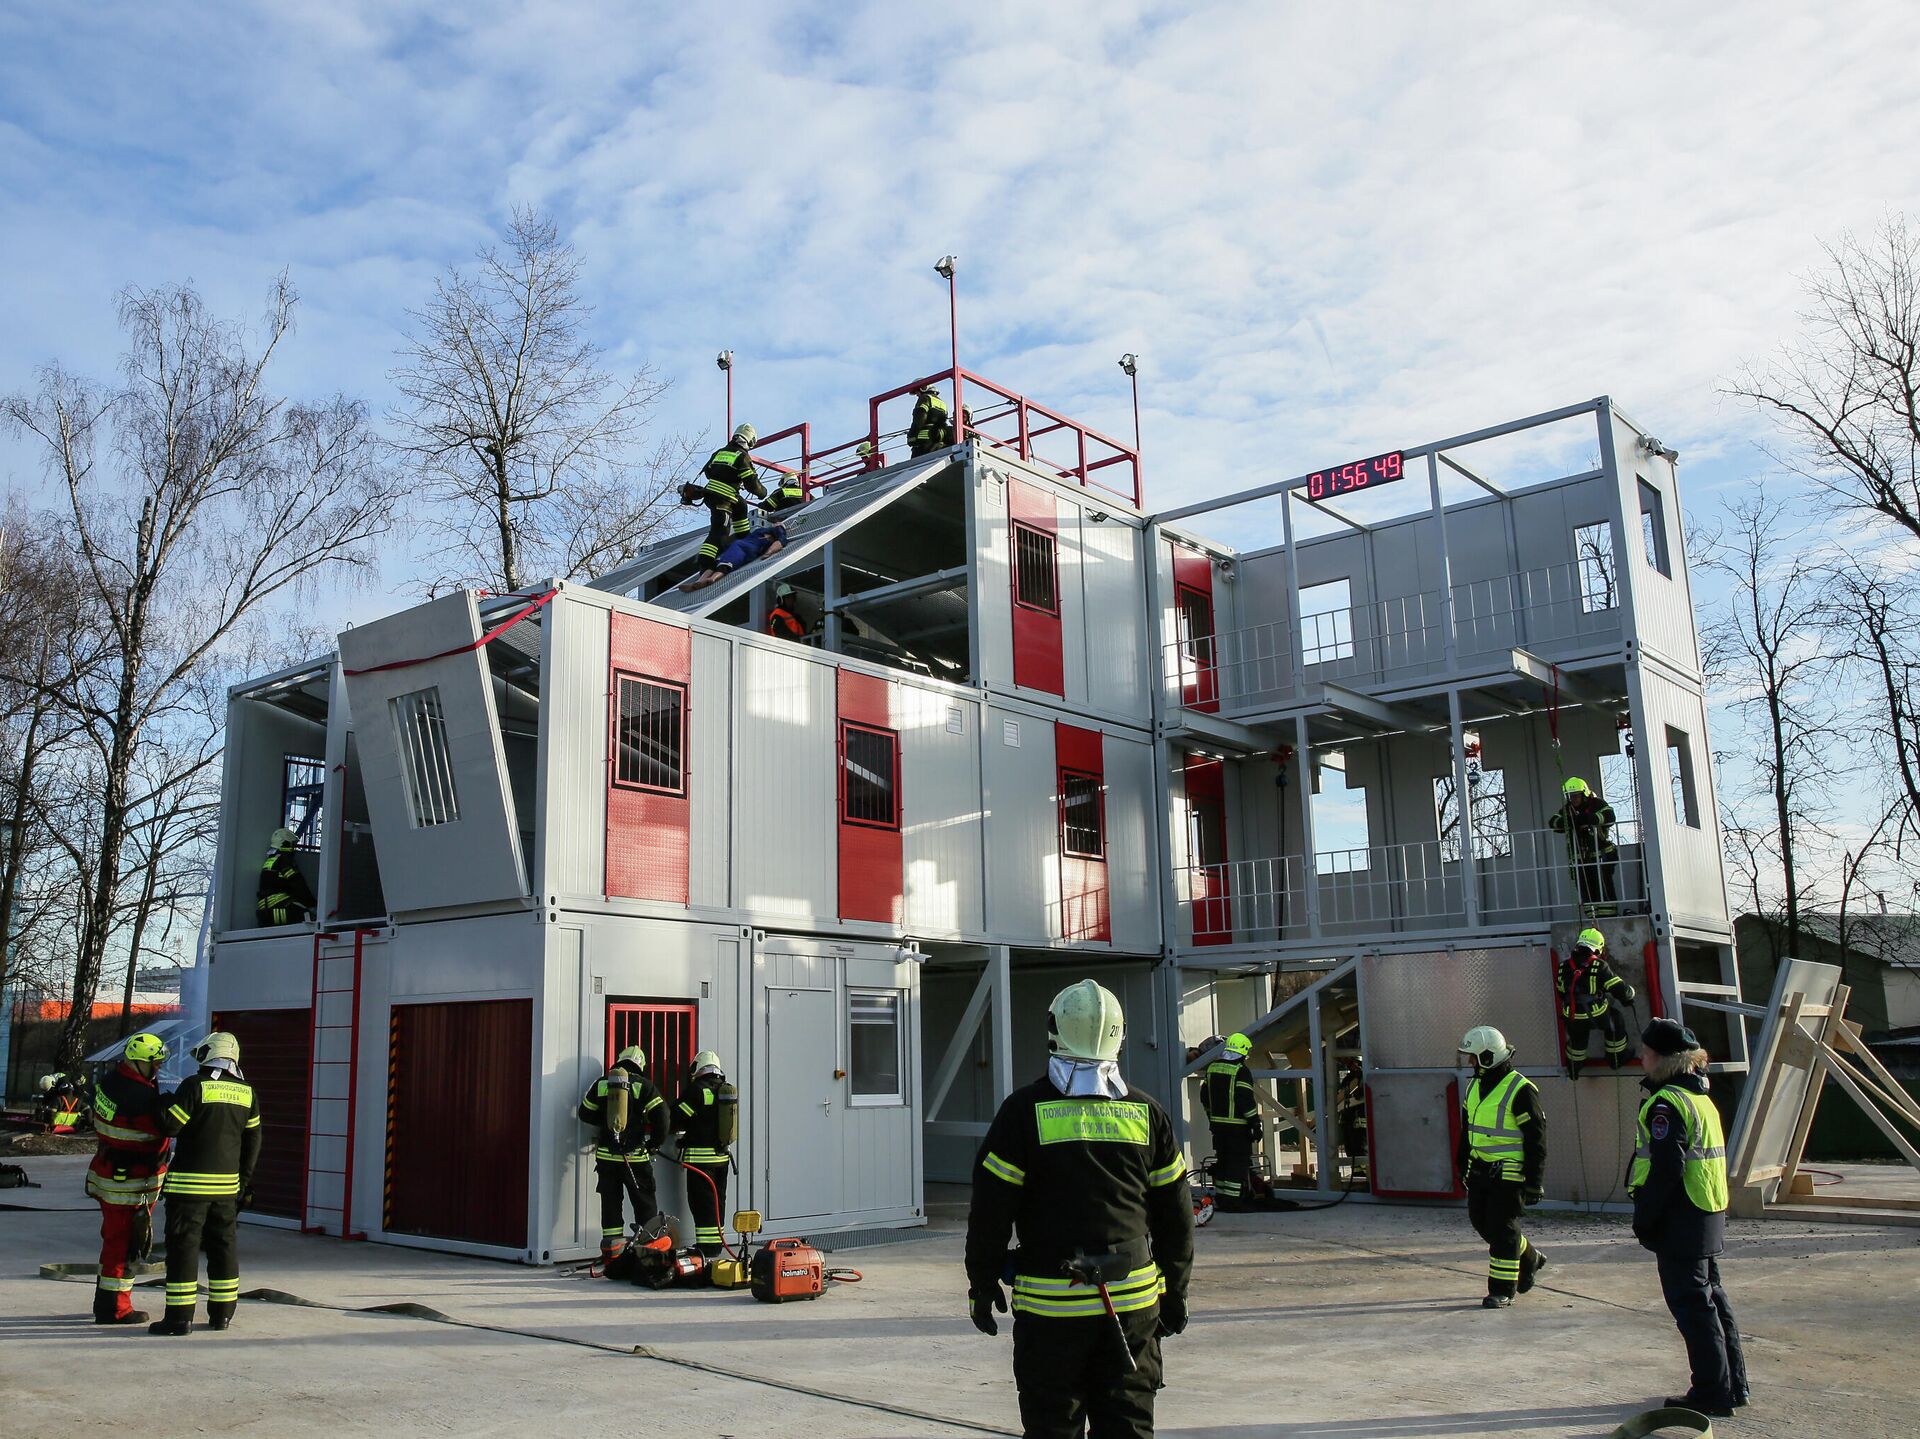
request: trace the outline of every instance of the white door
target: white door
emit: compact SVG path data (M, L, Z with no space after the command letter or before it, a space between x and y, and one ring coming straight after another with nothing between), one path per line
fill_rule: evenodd
M830 1214L837 1209L839 1172L838 1115L840 1083L836 1078L836 1005L832 991L776 988L769 991L770 1163L768 1217L783 1220Z

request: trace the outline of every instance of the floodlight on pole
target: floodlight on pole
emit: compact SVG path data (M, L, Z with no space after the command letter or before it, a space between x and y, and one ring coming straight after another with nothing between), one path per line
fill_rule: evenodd
M963 402L961 373L958 361L957 330L957 293L955 281L956 257L950 254L939 258L934 267L936 272L947 280L949 286L951 369L954 392L953 397L952 420L956 443L964 442L966 435L965 412Z
M1137 376L1138 356L1134 353L1126 353L1121 356L1118 363L1129 379L1132 392L1136 462L1136 476L1138 468L1138 453L1140 449L1140 425Z
M716 365L726 376L726 420L728 432L730 436L733 429L733 403L732 382L733 352L729 350L721 350L716 357Z

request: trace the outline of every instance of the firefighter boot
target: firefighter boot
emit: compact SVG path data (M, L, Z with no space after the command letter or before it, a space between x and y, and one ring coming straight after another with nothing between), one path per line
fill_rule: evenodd
M1502 1309L1511 1307L1512 1301L1510 1296L1489 1294L1483 1298L1480 1306L1484 1309Z
M235 1302L228 1301L224 1302L209 1302L207 1328L217 1332L224 1331L229 1328L236 1306Z
M148 1322L149 1316L146 1311L135 1309L123 1314L115 1315L109 1307L103 1311L100 1306L96 1305L93 1322L100 1325L128 1325Z
M170 1310L164 1318L149 1325L148 1329L149 1335L164 1336L186 1336L192 1333L193 1326L190 1312L183 1310L176 1311Z
M1548 1263L1544 1255L1530 1244L1522 1268L1521 1276L1517 1284L1517 1292L1524 1295L1534 1287L1537 1275L1547 1267Z

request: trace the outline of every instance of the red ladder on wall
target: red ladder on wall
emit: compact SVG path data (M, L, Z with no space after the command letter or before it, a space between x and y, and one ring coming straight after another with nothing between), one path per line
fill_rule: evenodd
M351 1222L361 983L364 939L374 931L355 929L351 954L322 955L322 942L342 938L337 932L318 932L314 937L311 1016L312 1022L306 1177L303 1201L302 1232L337 1233L346 1239L365 1239L364 1232L354 1232ZM340 984L342 967L350 967L345 985Z

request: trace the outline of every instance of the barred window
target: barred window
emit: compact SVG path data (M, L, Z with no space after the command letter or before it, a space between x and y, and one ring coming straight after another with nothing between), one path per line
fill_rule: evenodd
M898 740L892 731L842 721L841 730L842 776L841 791L843 819L850 823L889 829L898 828Z
M408 799L410 826L420 829L459 821L459 811L444 713L438 686L393 697L388 703Z
M1016 589L1015 598L1018 605L1058 615L1055 536L1043 530L1016 521L1013 526Z
M1060 773L1060 807L1063 852L1069 856L1104 860L1104 810L1103 785L1100 776L1063 769Z
M617 701L614 784L677 795L684 794L684 743L686 686L649 677L620 673L616 675Z

